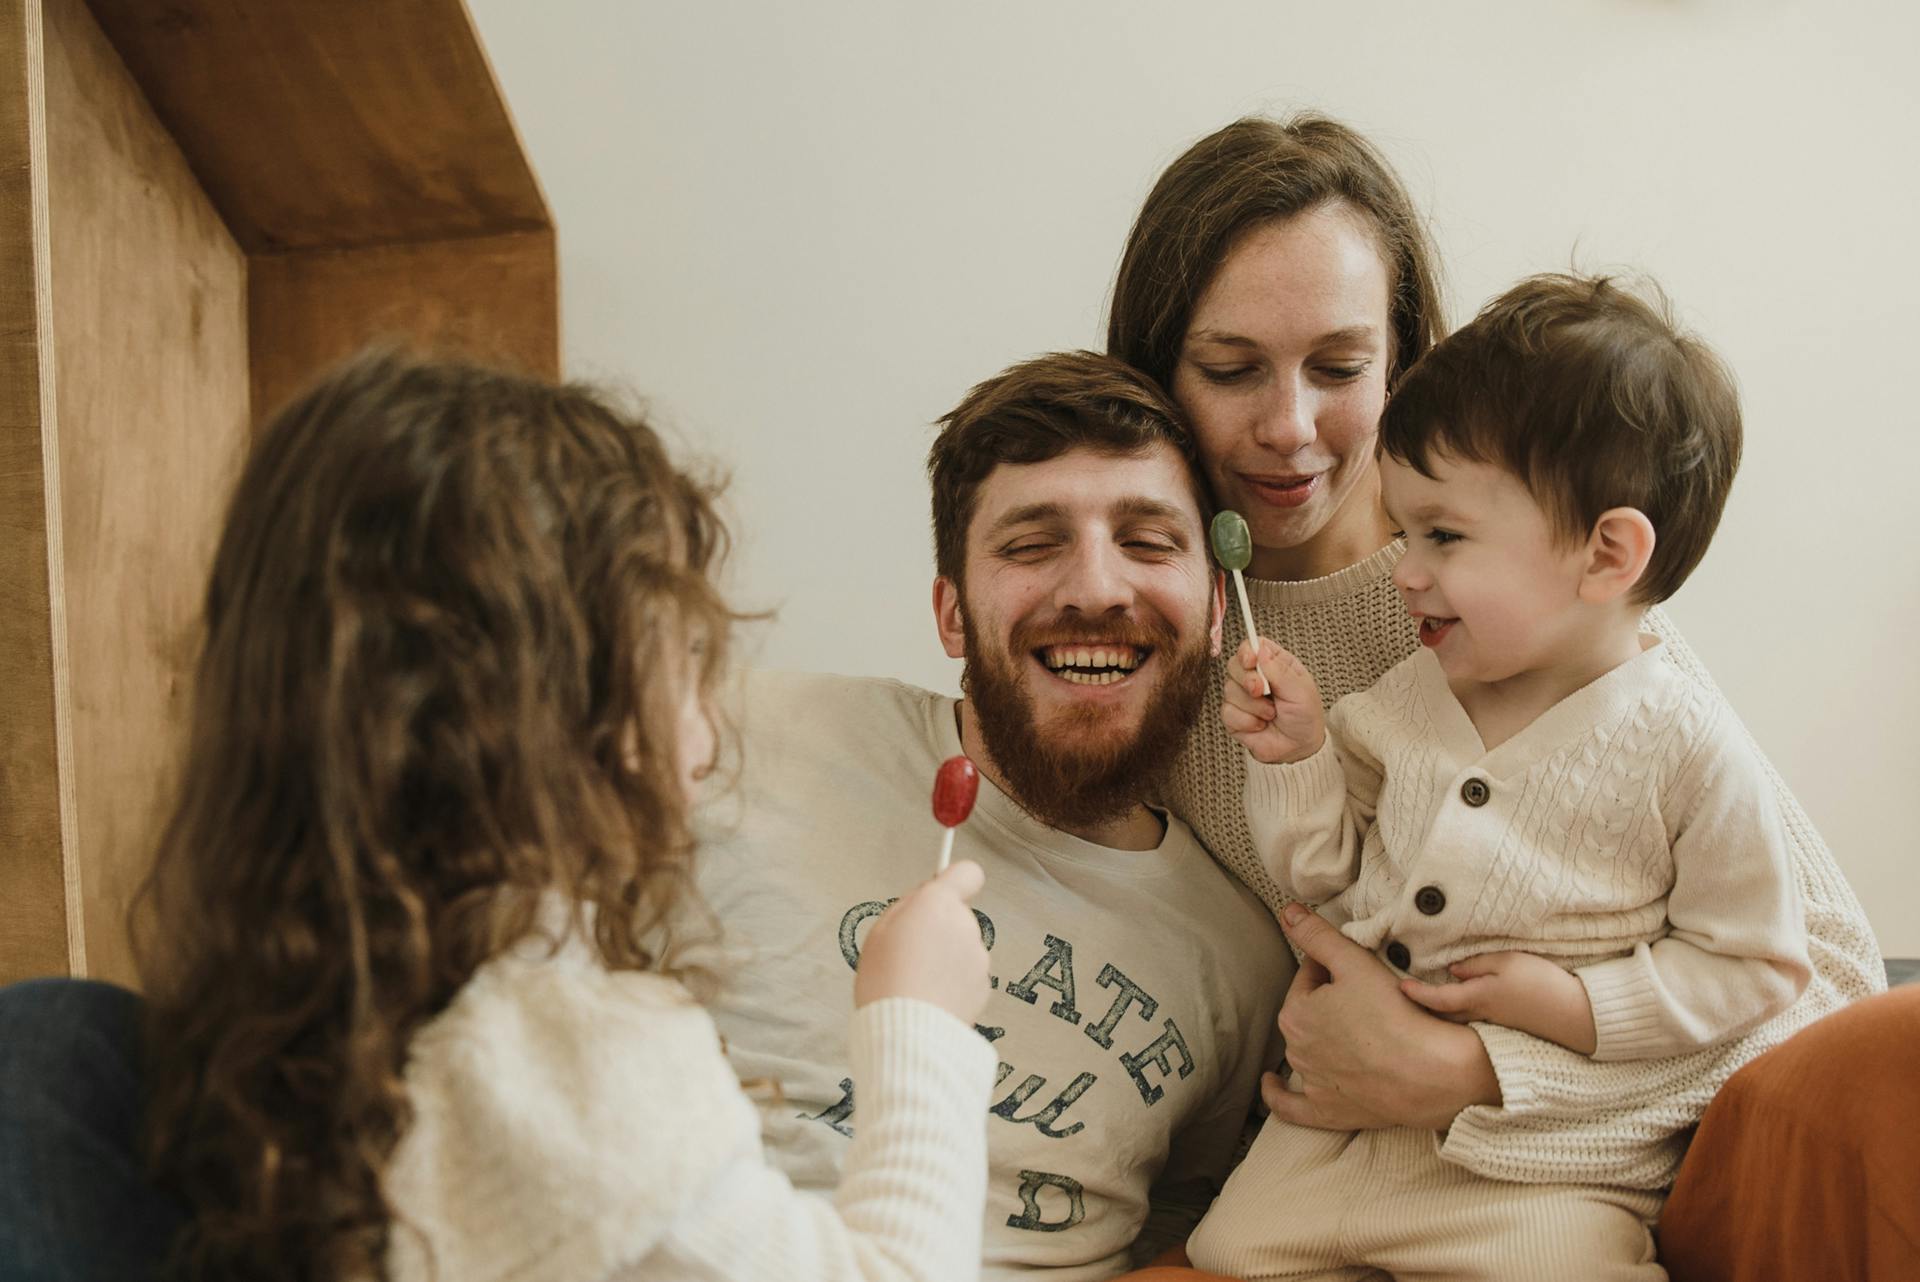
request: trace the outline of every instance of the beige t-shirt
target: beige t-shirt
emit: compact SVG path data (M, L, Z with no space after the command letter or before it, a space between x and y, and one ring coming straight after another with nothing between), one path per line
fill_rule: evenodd
M1274 1043L1274 1018L1290 958L1271 915L1173 819L1158 849L1126 852L1097 846L1039 825L984 779L973 815L959 831L954 855L979 861L988 880L975 904L991 953L994 990L978 1024L1001 1060L989 1108L984 1277L1046 1276L1052 1282L1107 1278L1121 1272L1148 1216L1151 1185L1161 1237L1183 1236L1224 1176ZM770 1157L802 1187L831 1188L861 1118L847 1072L846 1017L860 941L886 904L934 871L941 832L929 809L936 767L960 751L954 700L888 680L755 672L744 678L740 732L746 760L736 794L716 800L703 816L698 884L726 936L722 990L710 1006L740 1077L777 1080L785 1103L766 1111L765 1137Z

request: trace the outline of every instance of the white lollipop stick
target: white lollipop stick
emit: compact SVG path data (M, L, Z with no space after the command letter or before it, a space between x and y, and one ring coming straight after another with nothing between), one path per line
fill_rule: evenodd
M1263 673L1257 667L1259 648L1259 638L1250 609L1242 572L1238 567L1230 571L1235 584L1246 636L1253 646L1256 665L1255 670L1260 679L1263 696L1271 696L1272 690Z

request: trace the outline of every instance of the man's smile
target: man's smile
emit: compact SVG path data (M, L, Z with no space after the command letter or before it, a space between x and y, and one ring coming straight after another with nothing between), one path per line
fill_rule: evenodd
M1073 684L1103 686L1127 681L1152 657L1153 648L1117 642L1041 646L1032 652L1035 659L1052 675Z

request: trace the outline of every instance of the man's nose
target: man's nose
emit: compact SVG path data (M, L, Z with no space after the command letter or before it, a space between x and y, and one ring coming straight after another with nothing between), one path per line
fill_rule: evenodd
M1134 591L1128 572L1129 561L1118 549L1100 542L1090 541L1079 549L1065 565L1062 577L1056 588L1054 605L1057 610L1073 610L1083 614L1099 614L1115 609L1124 609L1133 605Z
M1316 436L1314 392L1297 375L1274 378L1262 398L1252 432L1256 442L1283 455L1291 455L1312 442Z

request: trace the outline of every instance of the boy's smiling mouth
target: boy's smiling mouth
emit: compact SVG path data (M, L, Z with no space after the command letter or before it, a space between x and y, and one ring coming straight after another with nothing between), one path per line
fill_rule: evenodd
M1419 638L1422 644L1430 648L1438 646L1454 625L1458 622L1457 618L1443 618L1431 616L1416 616L1419 627Z

